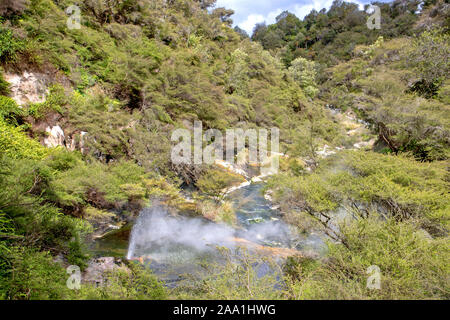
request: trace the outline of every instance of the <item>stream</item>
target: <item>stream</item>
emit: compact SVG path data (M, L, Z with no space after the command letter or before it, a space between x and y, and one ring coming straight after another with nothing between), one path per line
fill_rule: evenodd
M142 211L133 226L129 225L101 239L95 241L91 248L97 257L108 256L137 260L151 268L155 274L169 286L173 286L187 275L199 277L203 269L201 265L215 263L223 263L223 257L216 248L221 247L232 249L245 246L250 251L260 254L270 255L276 260L281 261L288 256L297 253L301 255L306 252L312 252L318 256L325 255L327 235L319 233L302 234L294 227L283 221L281 212L270 202L270 198L264 196L263 191L265 184L264 179L257 179L255 183L247 183L227 194L225 199L232 202L237 220L237 225L233 227L223 224L217 224L203 218L171 215L165 207L157 203ZM344 119L352 126L347 130L349 135L365 126L358 121L333 110L333 116L338 116L340 120ZM322 151L324 158L344 148L338 148L334 151L327 150L328 146L324 146Z
M240 188L227 195L227 199L233 203L237 219L237 226L233 227L215 223L205 219L170 215L164 205L156 204L142 211L132 227L116 232L96 241L91 248L97 256L113 256L118 258L137 259L141 258L158 277L169 285L176 283L187 276L200 276L204 264L223 263L223 256L216 248L225 247L233 250L239 247L248 248L249 251L270 256L276 260L281 261L281 257L297 252L301 253L305 251L324 252L325 248L324 235L311 234L307 235L301 234L293 227L283 221L281 214L263 194L264 182L258 182Z

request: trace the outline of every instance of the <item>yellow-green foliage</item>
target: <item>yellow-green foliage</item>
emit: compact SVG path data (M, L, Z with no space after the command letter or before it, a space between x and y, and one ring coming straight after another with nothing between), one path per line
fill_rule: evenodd
M38 142L28 137L22 128L13 126L8 124L2 119L0 119L0 150L1 154L7 155L9 157L15 159L27 158L32 159L42 159L47 155L49 151Z
M12 273L11 277L1 278L2 284L0 287L0 299L23 300L49 300L70 299L72 292L67 286L66 283L68 276L63 267L53 261L53 257L47 252L39 252L35 250L27 248L13 247L10 251L10 257L9 261L11 265Z
M62 113L62 106L67 103L67 98L65 94L64 88L59 84L53 86L49 88L49 92L45 102L39 103L31 104L28 109L28 114L35 118L35 119L39 119L46 115L47 113L52 111Z
M94 207L89 206L85 208L85 212L84 217L87 220L92 223L98 223L103 221L107 221L111 218L115 216L114 213L109 212L104 210L98 209Z
M245 181L243 177L237 174L221 169L213 168L208 170L197 180L196 185L202 193L215 197L223 196L227 188Z
M234 208L232 203L228 201L224 201L223 203L218 203L214 201L206 200L204 201L199 201L197 205L199 210L204 217L212 221L219 223L223 223L227 224L231 226L235 226L237 222L237 218L235 214Z
M128 269L123 267L119 267L114 270L104 274L105 280L105 285L97 287L91 284L83 284L81 288L78 292L74 292L73 299L102 300L160 300L167 299L167 293L166 289L163 285L151 271L141 266L137 265L131 264Z
M25 113L17 104L14 100L5 96L0 96L0 119L2 119L12 124L17 124L17 119L25 115Z
M106 165L99 162L94 162L89 165L79 160L76 165L65 171L57 173L55 178L49 183L54 193L55 201L65 206L76 206L84 205L89 201L94 203L99 206L123 202L142 199L146 196L146 191L144 182L145 176L143 169L131 162L121 162L110 165Z
M372 202L382 206L391 214L401 219L416 217L423 220L424 224L432 231L447 229L450 216L450 198L447 191L449 187L448 176L444 163L420 163L405 157L384 155L371 152L348 151L324 161L314 173L299 177L292 177L285 175L274 178L270 183L269 188L274 188L276 197L281 203L295 205L313 212L325 212L335 210L344 201L362 202L369 206Z
M300 86L304 89L306 94L311 98L314 98L317 94L319 90L317 87L316 80L317 75L316 66L314 62L301 57L300 57L292 61L290 69L289 67L289 72L296 82L298 82Z
M115 300L157 300L167 298L167 292L163 285L150 271L138 266L130 265L129 269L123 268L118 268L104 275L108 285L97 287L92 284L82 283L80 290L72 290L68 288L66 283L69 276L62 265L53 261L52 256L47 252L39 252L29 249L14 247L11 250L11 262L13 269L13 276L6 278L2 278L2 286L0 286L0 298L18 300L55 300L68 299L75 300L79 299L100 300L110 299Z
M350 61L330 69L333 75L329 81L325 83L323 92L326 99L337 107L345 109L351 107L363 118L373 125L374 132L380 135L380 140L385 143L388 151L393 153L406 152L413 153L416 158L427 161L442 160L449 158L450 110L446 98L445 80L448 76L448 72L440 75L439 83L443 83L442 91L437 91L436 98L422 97L415 93L418 79L415 73L411 71L408 48L412 46L411 40L400 38L377 45L369 57L356 57ZM436 59L431 53L420 58L426 65L433 65ZM427 51L427 47L420 48Z
M25 46L25 42L15 38L11 29L0 26L0 62L5 62L14 61L17 56L17 52L23 50Z
M450 71L450 64L449 60L450 52L450 35L444 29L436 28L435 29L427 30L418 36L413 40L413 44L408 53L409 60L412 66L421 78L431 84L433 83L439 86L444 79L448 78Z
M0 68L0 96L3 95L7 95L9 92L9 83L5 81L3 77L2 71Z
M383 221L374 214L372 218L355 221L342 225L340 229L346 241L347 247L341 244L329 244L329 250L327 258L321 263L307 261L301 262L290 273L291 277L287 277L287 284L286 297L290 299L397 299L449 299L450 285L448 276L450 269L448 263L450 250L448 238L440 239L431 239L412 222L399 222L394 219ZM381 275L380 290L367 288L367 281L370 275L366 272L370 266L379 266Z
M278 265L272 260L249 253L246 249L241 248L231 251L230 249L222 248L223 264L206 264L207 276L199 282L191 283L187 281L173 291L172 295L178 299L208 299L231 300L261 300L282 299L282 291L275 288L280 284L279 279L277 279L281 271ZM272 269L273 273L269 273L263 276L260 275L260 268L267 269L268 267Z

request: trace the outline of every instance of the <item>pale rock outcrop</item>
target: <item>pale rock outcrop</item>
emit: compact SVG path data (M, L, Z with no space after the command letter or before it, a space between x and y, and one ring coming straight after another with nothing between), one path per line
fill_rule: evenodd
M8 74L8 73L4 75L5 80L10 83L10 94L11 98L15 100L19 106L23 106L30 103L41 103L45 101L48 90L48 76L42 73L27 72L25 71L22 75L18 74Z
M87 133L87 132L82 131L79 133L74 133L70 138L69 136L66 140L66 147L71 151L79 150L82 153L86 152L85 147L85 143L84 138Z
M105 285L107 274L115 270L119 269L123 269L129 272L129 269L125 267L123 263L120 259L116 259L113 257L101 257L103 258L94 259L89 262L88 267L85 271L82 276L82 282L87 283L93 284L96 286L101 286Z
M44 145L48 147L66 146L65 145L65 137L64 132L61 127L58 124L57 126L49 127L46 128L47 137L44 140Z

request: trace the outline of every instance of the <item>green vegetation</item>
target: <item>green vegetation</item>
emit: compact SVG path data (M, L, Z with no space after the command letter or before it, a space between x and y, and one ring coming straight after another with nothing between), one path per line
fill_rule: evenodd
M290 66L292 61L299 57L311 59L328 66L336 64L343 60L349 60L352 56L352 51L356 45L367 45L374 42L380 35L389 38L413 34L413 27L418 18L415 13L420 2L414 1L395 1L389 3L371 2L381 8L382 22L381 29L370 30L366 25L367 18L371 15L359 9L357 4L347 2L339 0L335 0L329 10L323 9L319 11L313 10L302 20L298 19L295 15L286 11L280 14L276 19L276 23L272 25L259 24L255 27L252 39L261 43L265 49L269 50L280 56L286 66Z
M245 181L243 177L225 170L219 169L210 169L205 171L200 177L197 181L196 184L200 191L205 194L210 196L220 198L224 196L226 189L239 184Z
M218 299L449 299L448 231L450 207L448 162L450 154L450 100L448 11L441 0L426 1L420 14L417 0L380 3L383 18L381 30L369 30L366 25L368 15L352 3L335 0L329 10L313 11L302 20L284 11L273 25L257 25L251 39L239 28L232 29L231 10L213 7L215 0L173 0L83 1L80 6L82 16L81 29L68 29L65 9L74 3L68 0L5 1L0 3L0 299L164 299L169 298ZM191 128L194 121L202 121L204 128L280 128L282 158L280 172L266 183L285 220L300 232L322 231L330 237L324 258L292 257L281 266L268 259L248 252L236 253L223 249L223 264L205 266L206 277L200 281L189 281L170 291L149 269L130 262L105 275L109 284L98 287L84 282L80 290L68 290L66 266L77 265L85 272L92 254L88 244L110 227L127 223L155 198L182 214L190 214L236 227L237 219L232 202L224 200L224 190L244 182L243 177L218 167L174 166L170 160L171 134L177 128ZM21 74L29 72L44 76L47 90L44 102L18 105L3 74ZM66 145L48 149L42 145L48 127L59 125L64 131ZM367 290L367 268L376 264L382 272L382 290ZM337 110L358 116L369 127L362 132L332 115ZM276 272L258 278L258 265L270 265ZM186 200L180 186L192 187L194 201ZM333 156L322 158L324 146L337 152ZM365 150L341 150L360 148L355 142L366 142ZM373 137L377 138L374 146L367 142ZM345 213L346 219L338 220L339 213Z
M411 153L419 160L431 161L436 160L444 160L448 158L449 119L447 115L449 111L449 105L439 98L421 97L412 92L418 82L416 74L410 70L410 52L408 48L412 46L411 40L407 38L399 38L391 41L376 43L368 47L359 47L355 49L355 58L350 62L341 64L328 70L333 75L331 79L324 83L321 94L321 98L327 100L336 107L344 109L351 108L365 120L373 125L373 131L379 135L379 145L388 151L396 154L403 153ZM446 83L442 79L438 82ZM434 56L431 60L436 61Z
M448 75L450 71L450 64L449 60L450 54L450 36L441 29L431 29L433 30L423 32L420 36L416 37L413 42L413 47L409 55L411 64L420 78L419 81L414 84L412 90L417 91L428 98L436 95L437 90Z
M449 287L447 275L449 271L449 267L446 261L449 257L448 239L430 239L411 222L399 222L394 219L382 221L375 215L368 219L363 219L341 226L342 236L346 238L347 247L340 244L329 244L328 259L321 264L310 260L298 261L291 266L287 282L286 299L346 299L350 300L359 299L402 300L416 299L448 299ZM369 267L374 265L379 266L381 276L381 290L371 290L366 287Z
M294 207L312 214L327 214L336 209L342 204L350 204L355 207L361 204L368 208L372 205L381 206L387 217L394 217L400 220L406 220L414 218L422 222L424 228L437 235L442 235L443 230L447 230L449 221L450 199L446 191L449 187L448 175L445 163L420 163L408 158L385 155L369 152L345 151L322 162L314 173L298 177L286 174L276 177L270 182L269 187L275 190L276 197L281 204ZM364 206L361 210L365 212Z
M6 62L15 60L18 52L24 48L24 43L13 36L12 30L0 27L0 62Z
M62 113L62 105L67 104L67 99L65 95L64 88L59 85L55 85L49 88L49 92L45 102L41 103L32 104L29 106L28 113L31 116L36 119L40 119L50 112L57 112Z

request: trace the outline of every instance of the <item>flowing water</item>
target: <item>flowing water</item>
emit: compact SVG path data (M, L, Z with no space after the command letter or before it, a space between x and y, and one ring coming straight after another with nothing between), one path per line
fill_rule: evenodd
M322 236L316 235L302 235L293 227L284 222L280 213L264 196L262 192L265 183L257 183L246 186L234 191L227 196L227 200L231 201L235 209L237 220L237 227L232 227L222 224L217 224L202 218L194 218L182 216L172 216L164 206L157 204L142 211L130 231L130 227L122 232L117 232L103 239L97 241L92 249L99 255L120 257L144 262L163 280L169 285L183 279L184 275L199 276L203 269L203 264L223 263L224 257L216 248L225 247L233 250L239 247L244 247L253 252L260 254L269 255L276 260L307 250L318 252L322 251L325 246Z
M263 194L264 182L256 183L246 183L241 187L227 194L227 199L233 203L237 219L237 226L233 227L221 224L217 224L205 219L171 215L165 207L158 204L143 210L134 224L101 240L96 241L92 249L99 255L106 256L113 256L146 262L157 275L168 284L177 282L186 274L194 275L200 273L202 263L223 263L223 256L218 252L217 247L226 247L232 249L243 246L260 254L268 254L276 258L284 258L293 254L308 252L323 254L326 247L324 234L302 234L292 226L284 222L281 214Z

